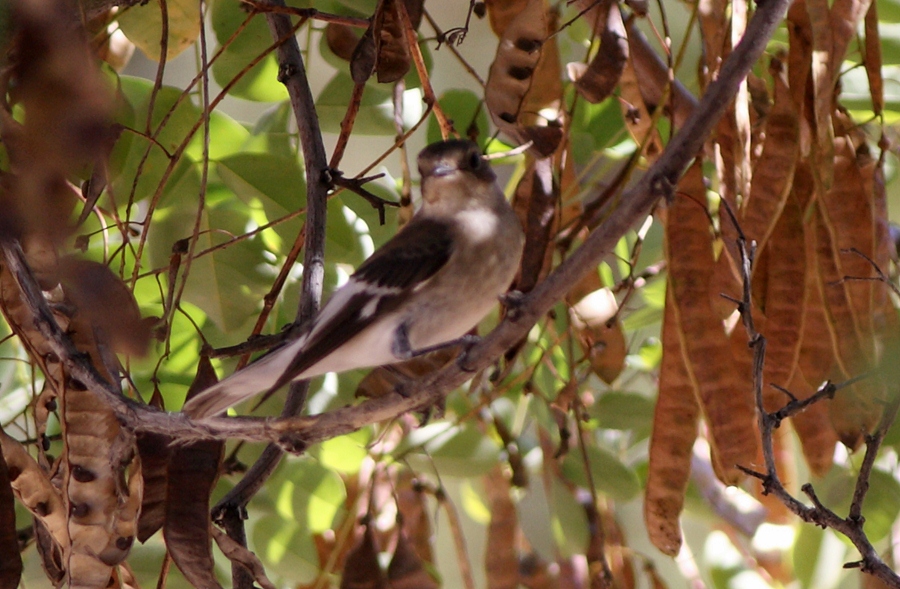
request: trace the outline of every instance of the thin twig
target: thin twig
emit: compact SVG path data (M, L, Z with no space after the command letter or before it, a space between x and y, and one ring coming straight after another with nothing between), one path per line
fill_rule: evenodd
M368 19L328 13L323 12L313 8L299 8L275 4L271 2L259 2L252 0L241 0L241 2L247 5L257 12L268 14L276 14L296 16L305 19L311 19L329 23L340 24L357 28L367 28L370 23Z
M751 292L752 254L748 252L740 227L735 223L739 233L738 246L741 257L741 274L744 288L739 310L753 350L753 383L765 472L760 473L739 465L742 471L762 481L763 494L772 494L792 512L804 521L841 533L852 542L862 557L859 561L846 564L844 568L858 568L863 572L876 576L888 586L900 589L900 578L881 558L870 542L863 529L862 505L869 486L869 478L883 438L900 408L900 396L894 395L883 414L876 432L866 438L866 453L858 477L848 517L844 519L822 503L811 484L804 484L800 489L812 503L812 507L806 505L788 492L780 480L775 459L773 433L785 417L798 413L811 404L834 396L835 391L871 375L861 375L839 385L826 383L811 397L803 401L792 400L780 410L773 413L766 412L762 392L763 368L766 344L766 338L756 331L753 324Z
M324 280L324 251L328 191L332 188L327 168L327 160L314 101L299 46L293 34L295 29L288 15L270 12L265 15L271 34L277 45L276 54L279 67L279 80L287 87L298 128L306 175L307 195L307 216L305 226L305 248L302 290L296 323L301 324L313 318L319 308ZM246 505L272 473L283 455L283 449L271 442L241 480L213 509L214 517L232 522L229 527L235 528L235 520L243 527L241 518ZM298 414L304 406L309 384L307 380L291 384L281 415L287 418ZM270 0L269 7L284 7L283 0ZM241 530L235 530L239 539Z
M345 178L337 171L332 171L332 181L336 185L351 191L365 199L370 205L378 211L380 224L385 225L385 207L400 207L399 203L386 200L366 190L363 185L371 181L381 178L385 174L378 174L373 176L358 178Z
M418 35L411 22L405 2L397 2L396 6L402 27L404 31L411 56L421 82L425 103L432 108L441 131L442 138L446 139L453 135L457 135L452 123L445 114L439 104L431 83L418 42Z

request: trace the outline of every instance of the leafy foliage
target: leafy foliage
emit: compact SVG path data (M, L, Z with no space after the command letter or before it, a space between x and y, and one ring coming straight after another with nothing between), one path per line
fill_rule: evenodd
M0 558L0 586L66 582L72 587L218 586L230 566L235 587L625 587L705 586L900 587L893 560L900 496L898 480L896 254L889 214L896 205L894 136L900 105L892 80L900 63L897 1L797 0L732 99L691 165L653 185L654 210L632 215L586 274L567 276L567 264L630 205L627 196L665 160L681 130L704 115L697 103L747 48L736 44L758 15L785 3L661 4L511 0L466 4L394 0L315 0L279 6L247 0L81 3L75 12L62 0L14 0L0 14L4 56L0 116L0 336L0 537L7 556L17 540L23 559ZM331 374L310 384L297 417L277 418L287 391L232 413L270 416L269 422L219 419L199 426L174 413L186 398L292 335L290 327L411 217L415 192L414 149L452 135L470 137L488 152L528 236L516 288L525 294L520 309L508 301L479 330L536 319L446 395L440 377L454 371L455 349L369 373ZM538 307L536 292L565 283L552 307ZM424 382L439 403L417 405ZM301 64L288 57L294 42L303 50ZM310 145L329 148L328 163Z

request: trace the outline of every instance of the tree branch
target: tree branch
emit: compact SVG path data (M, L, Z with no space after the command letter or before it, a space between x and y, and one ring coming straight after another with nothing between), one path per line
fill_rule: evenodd
M566 261L524 298L515 316L507 319L469 352L471 363L477 371L486 368L510 346L516 342L587 272L593 269L631 227L645 218L659 198L670 194L673 186L699 150L753 64L760 56L770 36L784 17L789 0L766 0L755 13L744 37L727 59L717 80L710 84L695 112L671 141L666 150L636 185L607 207L608 217ZM472 373L452 365L411 385L407 396L392 394L317 416L270 418L209 418L196 423L179 414L169 414L125 400L97 375L87 361L81 357L55 323L39 288L25 265L17 244L1 243L2 247L38 325L73 376L106 398L125 426L137 430L165 433L185 442L198 439L225 438L276 442L283 447L299 452L309 445L409 411L427 407L470 378ZM306 170L310 195L323 195L327 188L323 175L326 163L316 117L302 116L300 126L301 145L306 156ZM279 49L279 58L283 64L280 77L288 86L296 113L312 104L299 55L290 60L286 42ZM323 266L321 252L309 248L304 281L315 281ZM307 227L310 234L316 235L325 230L323 224ZM283 15L271 14L266 18L283 20L279 27L290 22Z
M269 0L268 5L277 10L264 14L274 40L286 39L275 51L279 67L279 79L287 88L298 129L306 174L307 196L307 216L305 225L304 266L302 289L296 323L301 324L312 319L317 313L321 299L324 277L324 256L327 206L327 196L332 184L314 100L298 43L294 34L290 16L278 10L286 8L283 0ZM230 536L245 544L243 529L243 509L276 468L284 452L280 446L270 443L240 481L213 508L213 519L224 523ZM285 418L299 414L305 404L309 384L307 380L291 384L281 415ZM244 579L244 585L252 586L252 580Z

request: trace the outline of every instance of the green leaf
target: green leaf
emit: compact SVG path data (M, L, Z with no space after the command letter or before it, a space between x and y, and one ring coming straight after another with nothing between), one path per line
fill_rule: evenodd
M253 62L265 48L258 51L241 52L230 50L225 50L212 66L213 77L218 84L225 87L233 83L229 90L229 95L251 101L260 102L277 102L285 100L288 96L286 88L278 79L278 63L272 54L267 55L248 69L249 64Z
M216 170L225 185L247 204L262 204L266 222L272 222L306 206L306 194L305 175L296 158L264 153L239 153L223 159L217 163ZM276 249L285 254L290 248L302 228L303 220L302 216L276 225L273 229L281 241Z
M641 307L634 312L628 314L623 318L622 323L623 329L627 332L632 332L636 330L661 324L663 316L662 309L653 307L648 305Z
M470 424L454 425L448 422L440 422L428 425L411 432L394 453L399 457L408 453L407 458L412 461L424 454L431 458L421 463L421 468L427 468L430 463L444 476L473 477L483 475L496 465L500 455L500 448L475 426Z
M381 135L392 136L396 134L393 118L393 107L391 91L381 85L368 85L362 97L353 129L354 134L363 135ZM346 113L354 85L349 73L339 71L319 94L316 100L316 109L319 116L322 132L340 134L340 124Z
M183 299L196 305L224 332L240 331L256 312L271 280L262 269L263 253L260 240L244 240L225 249L193 259ZM239 235L245 231L249 220L247 207L238 201L224 188L212 185L207 189L208 204L201 223L197 246L198 253L225 240L222 235ZM167 267L172 245L178 240L191 237L197 205L186 199L174 200L171 207L156 212L150 252L154 267ZM211 233L210 228L218 230Z
M879 34L883 37L884 33L882 32L886 25L900 23L900 0L878 0L878 4Z
M124 34L151 59L158 61L161 54L162 16L159 2L148 2L128 7L117 16L118 25ZM195 42L199 37L201 19L200 0L167 0L168 36L166 50L167 60L171 60Z
M224 47L222 53L212 66L213 77L220 86L227 87L238 75L242 76L229 91L230 95L248 100L264 102L273 102L285 100L288 96L286 89L278 80L278 66L273 53L268 54L246 72L249 64L262 55L274 43L264 18L253 17L243 9L241 3L228 0L213 0L211 7L212 14L211 21L218 43ZM240 29L240 33L232 39L233 34ZM249 17L249 22L241 29Z
M594 446L585 446L593 483L598 490L617 500L628 500L636 497L640 490L640 482L635 471L623 463L612 453L602 448ZM589 488L589 481L586 474L580 452L569 452L563 461L562 471L568 480L583 488Z
M217 160L238 153L250 136L249 131L242 125L234 119L218 110L214 110L210 116L210 133L209 156L210 160ZM193 137L186 151L187 155L196 161L201 161L203 157L203 134L202 129Z
M462 136L476 139L483 150L490 138L490 129L487 112L482 103L482 99L471 91L462 89L452 89L443 93L438 100L440 106ZM440 128L435 117L430 117L428 122L427 139L428 143L434 143L442 140Z
M870 487L863 505L863 514L865 518L864 530L870 541L874 543L883 539L890 533L892 525L900 514L900 483L890 474L878 469L873 469L869 481Z
M138 177L133 200L139 201L152 196L161 184L163 174L169 163L169 157L186 139L188 134L200 119L200 110L187 99L180 100L182 92L175 88L164 86L157 91L150 128L152 133L157 135L154 141L135 133L123 132L115 145L111 159L111 176L114 193L124 202L131 193L135 177ZM121 76L121 93L131 106L131 110L123 109L122 115L131 119L125 125L135 129L145 129L148 108L153 86L150 81L126 76ZM182 158L169 181L168 190L177 181L177 177L190 163ZM166 125L156 132L165 116Z
M793 568L796 576L804 589L811 588L825 531L813 525L801 525L792 552Z
M856 480L855 476L846 468L834 465L821 481L814 485L816 494L821 502L827 507L837 513L846 513L849 508Z
M362 462L368 455L367 445L371 440L371 432L367 429L362 429L350 434L339 436L323 442L318 448L317 456L320 462L324 467L332 469L343 474L352 475L358 472Z
M633 430L637 439L643 439L649 435L653 419L654 407L653 401L644 395L636 393L610 391L599 396L590 410L591 416L597 419L599 427L606 429L623 430Z
M580 504L569 488L564 485L557 479L553 477L551 487L551 530L561 554L566 557L583 554L589 541L589 534L587 516L584 506Z
M361 243L361 231L357 231L353 226L348 218L347 211L343 205L341 196L329 198L326 225L326 258L330 263L338 262L355 266L359 265L364 259Z
M290 472L289 482L293 482L293 492L291 496L294 517L298 519L305 518L305 523L301 521L301 525L310 533L320 533L331 528L337 514L342 511L346 494L343 482L335 472L310 457L291 458L285 466Z
M663 349L661 341L655 337L651 337L643 342L637 355L628 357L627 360L630 366L633 366L641 370L648 371L655 369L661 363Z
M575 104L571 129L572 152L578 165L586 165L601 151L623 138L624 122L619 104L615 98L612 97L598 104L591 104L584 100L578 100Z
M265 515L253 524L251 535L254 550L265 564L266 571L290 580L290 584L302 584L311 583L319 573L319 561L312 535L295 521L275 515Z
M666 286L666 281L663 279L651 280L644 285L639 291L641 298L648 307L659 310L664 308L665 304Z
M273 106L264 112L257 121L251 135L245 143L244 150L250 152L262 152L280 156L297 158L297 151L292 142L293 135L289 130L289 124L293 117L289 101L283 101Z

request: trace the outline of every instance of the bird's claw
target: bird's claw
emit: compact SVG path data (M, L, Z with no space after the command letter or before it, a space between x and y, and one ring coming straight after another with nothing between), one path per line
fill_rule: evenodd
M470 351L483 339L479 336L470 334L467 334L458 339L456 343L462 347L461 352L457 359L457 364L459 368L465 372L474 373L477 369L471 365L471 359Z
M499 297L500 301L506 308L507 317L513 321L517 320L521 315L521 311L526 295L522 292L518 290L511 290Z

